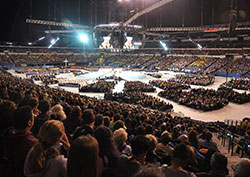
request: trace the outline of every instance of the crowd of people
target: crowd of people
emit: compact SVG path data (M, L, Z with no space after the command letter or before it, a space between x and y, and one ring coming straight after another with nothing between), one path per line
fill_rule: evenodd
M155 92L156 89L151 85L146 83L144 83L140 81L126 81L124 85L124 91L127 92Z
M160 100L160 99L154 97L150 95L147 95L141 92L122 92L118 93L105 93L104 98L104 99L109 100L116 101L120 103L125 103L137 105L140 105L147 108L155 109L161 111L171 111L173 107L173 105Z
M222 84L223 87L227 87L241 90L250 90L250 82L249 78L243 77L239 78L233 78L229 81Z
M103 62L102 65L107 66L118 67L141 68L145 70L152 71L164 70L183 71L190 71L212 73L216 72L220 72L238 74L245 74L249 72L250 61L247 57L235 58L237 59L222 57L205 57L187 55L183 54L183 56L165 55L156 55L152 54L148 55L132 54L134 53L128 54L124 53L124 54L111 55L107 53L103 54L101 53L97 54L91 53L84 55L80 52L72 49L72 51L69 50L61 51L60 50L52 52L48 50L44 49L33 49L29 51L18 53L19 49L17 49L17 53L14 54L10 53L0 55L0 63L5 64L12 64L17 66L28 65L32 65L32 66L48 64L61 65L65 65L64 61L67 59L68 63L89 65L94 66L99 66L101 58Z
M224 67L218 70L220 72L230 73L237 74L247 74L245 73L249 72L250 64L250 59L248 58L241 57L243 58L239 58L232 60L234 61L230 63Z
M168 89L164 91L159 92L158 95L161 97L169 99L178 103L194 109L205 111L210 111L222 108L229 103L228 98L224 97L224 95L219 92L214 90L210 90L202 88L198 88L200 89L192 89L189 91L184 91L180 89L176 90L172 89Z
M218 149L217 145L212 140L213 135L206 127L205 123L188 118L172 117L169 113L107 100L99 100L60 90L39 86L0 72L1 79L0 86L0 113L1 139L0 143L1 161L1 177L14 176L22 177L45 176L59 177L63 176L72 177L80 176L97 177L144 177L150 175L158 177L179 176L187 177L218 176L226 177L228 173L228 159ZM234 177L247 177L249 173L250 159L242 159L234 165Z
M241 93L239 93L235 91L231 88L227 88L222 86L223 87L219 87L218 90L220 92L224 95L224 97L228 99L231 102L239 104L242 104L250 102L250 94L245 93L247 92Z
M79 87L79 92L98 92L102 93L109 92L113 89L116 84L114 81L107 81L103 80L99 80L94 83L89 84L84 86L80 88Z
M171 78L169 81L182 83L185 84L197 85L206 86L214 83L215 79L215 76L210 74L184 74L186 75L182 74L179 74L174 77L176 78Z
M183 84L179 82L174 81L170 80L172 81L156 80L151 80L148 82L154 86L158 87L164 90L169 89L190 89L190 85Z

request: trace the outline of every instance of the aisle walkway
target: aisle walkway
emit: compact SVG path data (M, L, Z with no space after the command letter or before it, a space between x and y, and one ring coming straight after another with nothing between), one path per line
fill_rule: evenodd
M228 159L228 166L229 174L232 176L234 176L233 171L231 167L231 166L235 164L240 160L240 156L237 154L235 152L233 156L231 156L231 153L228 153L228 143L227 141L225 147L222 145L221 140L218 139L216 135L217 134L213 134L213 140L216 144L217 142L218 148L222 154L224 154Z

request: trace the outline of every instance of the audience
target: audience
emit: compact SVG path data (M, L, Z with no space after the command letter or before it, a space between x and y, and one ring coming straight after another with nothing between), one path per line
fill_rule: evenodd
M32 127L34 123L34 116L32 113L32 109L28 106L22 106L15 110L13 114L13 126L12 126L8 128L3 131L1 137L3 145L4 150L4 154L7 158L13 169L13 171L17 173L17 176L23 176L23 169L26 156L28 153L30 149L37 141L37 140L31 132L30 130Z
M131 176L135 174L140 171L141 167L145 166L146 165L145 158L146 160L146 155L149 147L148 140L143 135L139 135L137 136L136 136L131 140L132 156L129 156L123 155L120 157L118 165L119 169L119 173L123 176Z
M69 150L70 146L69 142L65 133L65 130L62 122L55 120L47 120L41 127L39 131L38 139L39 141L32 147L27 155L25 162L24 169L24 173L26 177L40 176L57 177L66 176L67 166L67 160L62 153L63 148L66 152Z
M89 134L93 136L94 136L94 131L95 117L94 113L92 109L87 109L83 111L82 116L81 126L77 127L74 133L73 140L74 140L78 137L83 135L87 135Z
M188 161L191 156L191 152L189 148L184 144L178 144L174 149L172 153L171 165L168 167L163 167L162 169L166 176L177 177L193 177L197 176L193 173L189 172L185 170L184 169L184 168L188 162Z
M228 175L228 171L227 167L228 161L226 156L218 152L216 152L212 155L211 160L211 171L208 173L197 173L197 177L229 177Z
M103 164L102 160L99 156L99 148L97 140L93 137L89 135L85 136L81 136L76 139L72 144L69 151L67 166L67 177L100 177L103 169Z

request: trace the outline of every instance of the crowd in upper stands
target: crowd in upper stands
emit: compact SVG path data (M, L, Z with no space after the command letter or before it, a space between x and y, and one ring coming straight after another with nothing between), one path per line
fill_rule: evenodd
M15 49L7 49L8 53L0 55L0 63L5 64L13 64L17 66L24 65L37 65L50 64L65 65L64 61L67 59L69 63L75 63L94 66L100 66L99 58L103 59L103 65L107 66L122 67L138 68L151 71L164 70L202 72L208 73L219 72L238 74L246 74L250 73L249 68L250 63L248 57L241 57L233 59L232 57L220 57L212 56L208 57L189 56L191 55L183 56L178 56L158 55L150 54L152 55L129 54L124 53L123 55L119 54L115 55L109 55L108 53L102 54L104 53L97 54L91 53L84 55L78 50L60 50L60 49L51 51L47 49L34 49L36 48L26 49L17 48ZM183 52L187 54L188 54L188 51ZM248 53L247 49L244 53Z

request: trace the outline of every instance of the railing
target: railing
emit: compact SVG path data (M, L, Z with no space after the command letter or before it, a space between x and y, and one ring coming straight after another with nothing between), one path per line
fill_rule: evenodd
M224 148L225 147L227 146L228 152L229 154L231 151L231 156L233 156L235 152L240 153L240 157L248 156L249 159L250 157L250 148L248 143L250 140L249 138L249 141L246 137L238 135L239 134L233 133L217 125L216 127L217 131L217 135L219 139L220 141L221 139L221 144ZM233 125L233 120L232 122L231 120L227 122L232 124L230 125ZM237 121L235 121L235 122L237 126ZM237 149L234 148L237 146Z

